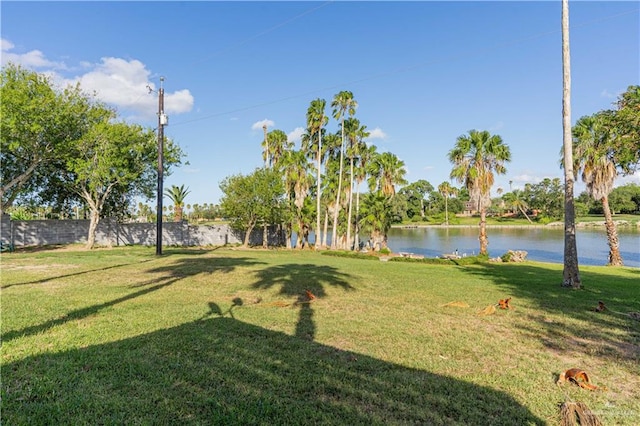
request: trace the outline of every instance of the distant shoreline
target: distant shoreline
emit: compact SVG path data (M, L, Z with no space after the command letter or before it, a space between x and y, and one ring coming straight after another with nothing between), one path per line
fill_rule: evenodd
M443 229L450 228L477 228L480 224L452 224L448 225L442 224L420 224L414 225L402 224L400 225L392 225L392 228L409 229L432 228L439 228ZM510 225L494 224L487 224L486 228L517 228L521 229L538 228L559 228L564 226L564 222L551 222L547 224L514 224ZM576 223L576 228L596 228L604 227L605 225L604 221L592 221L588 222L580 222ZM617 227L636 227L640 228L640 221L634 223L624 220L619 221L614 221Z

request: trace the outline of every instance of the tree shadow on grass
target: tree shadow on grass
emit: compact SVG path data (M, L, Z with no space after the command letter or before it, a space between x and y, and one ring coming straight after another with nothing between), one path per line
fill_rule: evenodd
M4 365L2 385L3 419L7 424L214 424L234 425L263 424L360 424L366 425L409 424L453 424L480 425L545 423L506 393L421 370L409 368L280 333L271 331L227 317L206 318L179 326L116 342L58 353L35 356ZM213 314L217 304L209 303Z
M544 345L558 353L589 353L610 361L628 360L640 362L640 323L623 314L633 311L640 312L640 298L628 296L640 293L640 283L637 276L640 271L630 270L628 274L609 274L602 271L606 268L581 270L580 274L584 288L580 290L573 290L561 287L562 269L555 270L524 264L484 264L468 269L468 273L479 275L488 279L505 289L505 296L513 296L512 304L517 306L519 299L528 299L533 306L526 315L526 321L522 321L520 327L534 335L538 335ZM622 314L617 314L611 311L600 313L595 311L599 301L604 301L609 308ZM568 317L576 321L563 321L561 317Z
M334 287L341 288L346 291L351 291L355 289L348 283L349 275L341 272L336 268L327 265L322 266L311 264L285 264L262 269L257 274L257 281L253 284L253 288L266 289L274 287L280 287L279 294L289 297L297 297L293 305L299 308L299 314L296 326L296 336L310 340L315 338L316 328L313 318L314 312L312 306L314 300L326 297L325 287Z
M29 326L16 330L10 330L2 333L2 342L6 342L19 337L28 336L44 332L52 328L68 322L85 318L98 314L102 310L127 301L141 297L169 286L186 277L202 274L225 273L231 273L236 267L258 264L256 260L248 258L228 258L222 257L212 258L192 257L179 257L173 262L156 267L147 269L142 271L151 274L160 274L162 276L137 282L133 280L125 285L129 289L139 289L117 298L71 311L63 315L35 325ZM110 268L100 268L86 273L103 271Z

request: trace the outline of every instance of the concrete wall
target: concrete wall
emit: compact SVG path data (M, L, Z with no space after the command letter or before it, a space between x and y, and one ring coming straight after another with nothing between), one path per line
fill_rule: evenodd
M11 243L15 247L37 246L48 245L78 243L86 243L89 226L89 220L45 220L11 221L9 215L3 214L0 229L0 235L2 243ZM163 224L163 246L201 246L233 244L242 244L244 237L244 233L235 231L225 224L217 225L190 225L185 222L180 223L168 222ZM156 223L119 223L115 220L101 219L96 234L96 244L105 246L110 245L156 245ZM250 245L262 245L262 229L255 229L250 238ZM275 244L277 236L271 232L269 236L269 244Z

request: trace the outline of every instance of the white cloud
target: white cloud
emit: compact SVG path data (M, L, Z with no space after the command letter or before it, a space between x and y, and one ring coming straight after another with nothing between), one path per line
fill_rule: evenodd
M601 93L600 95L603 97L611 99L616 98L616 95L611 93L606 89L604 89Z
M251 128L253 130L262 130L264 125L266 125L268 127L272 127L276 124L271 120L267 119L264 119L253 124Z
M296 142L296 143L301 141L302 136L306 130L302 127L297 127L287 135L288 141Z
M40 50L32 50L25 53L16 53L10 52L16 47L13 43L6 39L2 38L0 41L0 46L2 53L0 56L1 64L3 66L10 62L28 68L38 69L41 68L66 69L66 65L62 62L56 62L48 60Z
M499 130L503 128L504 128L504 122L500 121L499 120L496 124L489 128L490 131L494 132Z
M373 129L369 132L370 134L368 139L385 139L387 135L378 127L374 128L376 129Z
M141 61L110 57L102 58L100 63L80 62L76 68L83 70L83 74L72 76L68 76L70 69L62 62L55 62L47 59L41 51L35 50L22 54L17 54L10 52L16 47L9 40L1 39L2 57L2 65L10 61L50 77L54 83L61 87L71 84L80 83L82 89L85 93L96 94L97 98L108 104L144 119L152 119L157 116L158 100L156 83L150 81L151 73ZM188 89L182 89L174 92L165 92L164 105L166 115L184 113L192 110L194 103L194 98ZM66 76L61 75L60 71L66 71ZM156 94L149 92L150 87Z
M625 176L620 176L616 179L615 184L616 188L618 186L623 186L627 184L632 183L640 185L640 171L638 171L633 174Z

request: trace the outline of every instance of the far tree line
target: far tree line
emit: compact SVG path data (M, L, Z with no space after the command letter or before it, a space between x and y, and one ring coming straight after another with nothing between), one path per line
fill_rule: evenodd
M486 214L513 214L540 221L559 219L563 214L561 195L564 189L559 180L549 179L514 190L494 187L496 175L504 175L512 153L500 136L473 129L455 140L446 158L452 165L450 180L435 187L427 181L407 182L404 162L391 152L381 152L368 142L369 132L356 116L358 104L351 91L341 91L329 102L314 98L306 111L306 129L297 148L281 130L264 128L262 147L264 166L247 175L230 175L219 184L224 194L219 206L208 205L187 207L188 214L204 218L220 215L248 234L255 228L279 227L284 231L287 246L356 250L365 239L378 249L385 248L387 232L393 222L408 220L452 222L462 210L480 215L480 253L486 253L487 242ZM93 246L93 234L101 217L128 218L135 215L150 217L156 212L136 199L155 199L157 140L153 130L119 120L116 111L81 91L80 85L57 89L46 76L9 64L1 72L0 185L1 211L46 211L88 216L92 222L87 247ZM582 174L589 195L598 202L605 217L611 250L610 264L622 264L615 253L617 241L611 211L633 211L637 203L637 187L612 188L617 175L635 172L639 157L640 86L630 86L612 109L579 119L573 129L574 171ZM180 221L189 188L173 186L165 193L175 204L166 214ZM164 173L181 164L184 155L177 144L165 137ZM596 210L592 202L581 196L585 209ZM499 195L491 199L492 189Z

